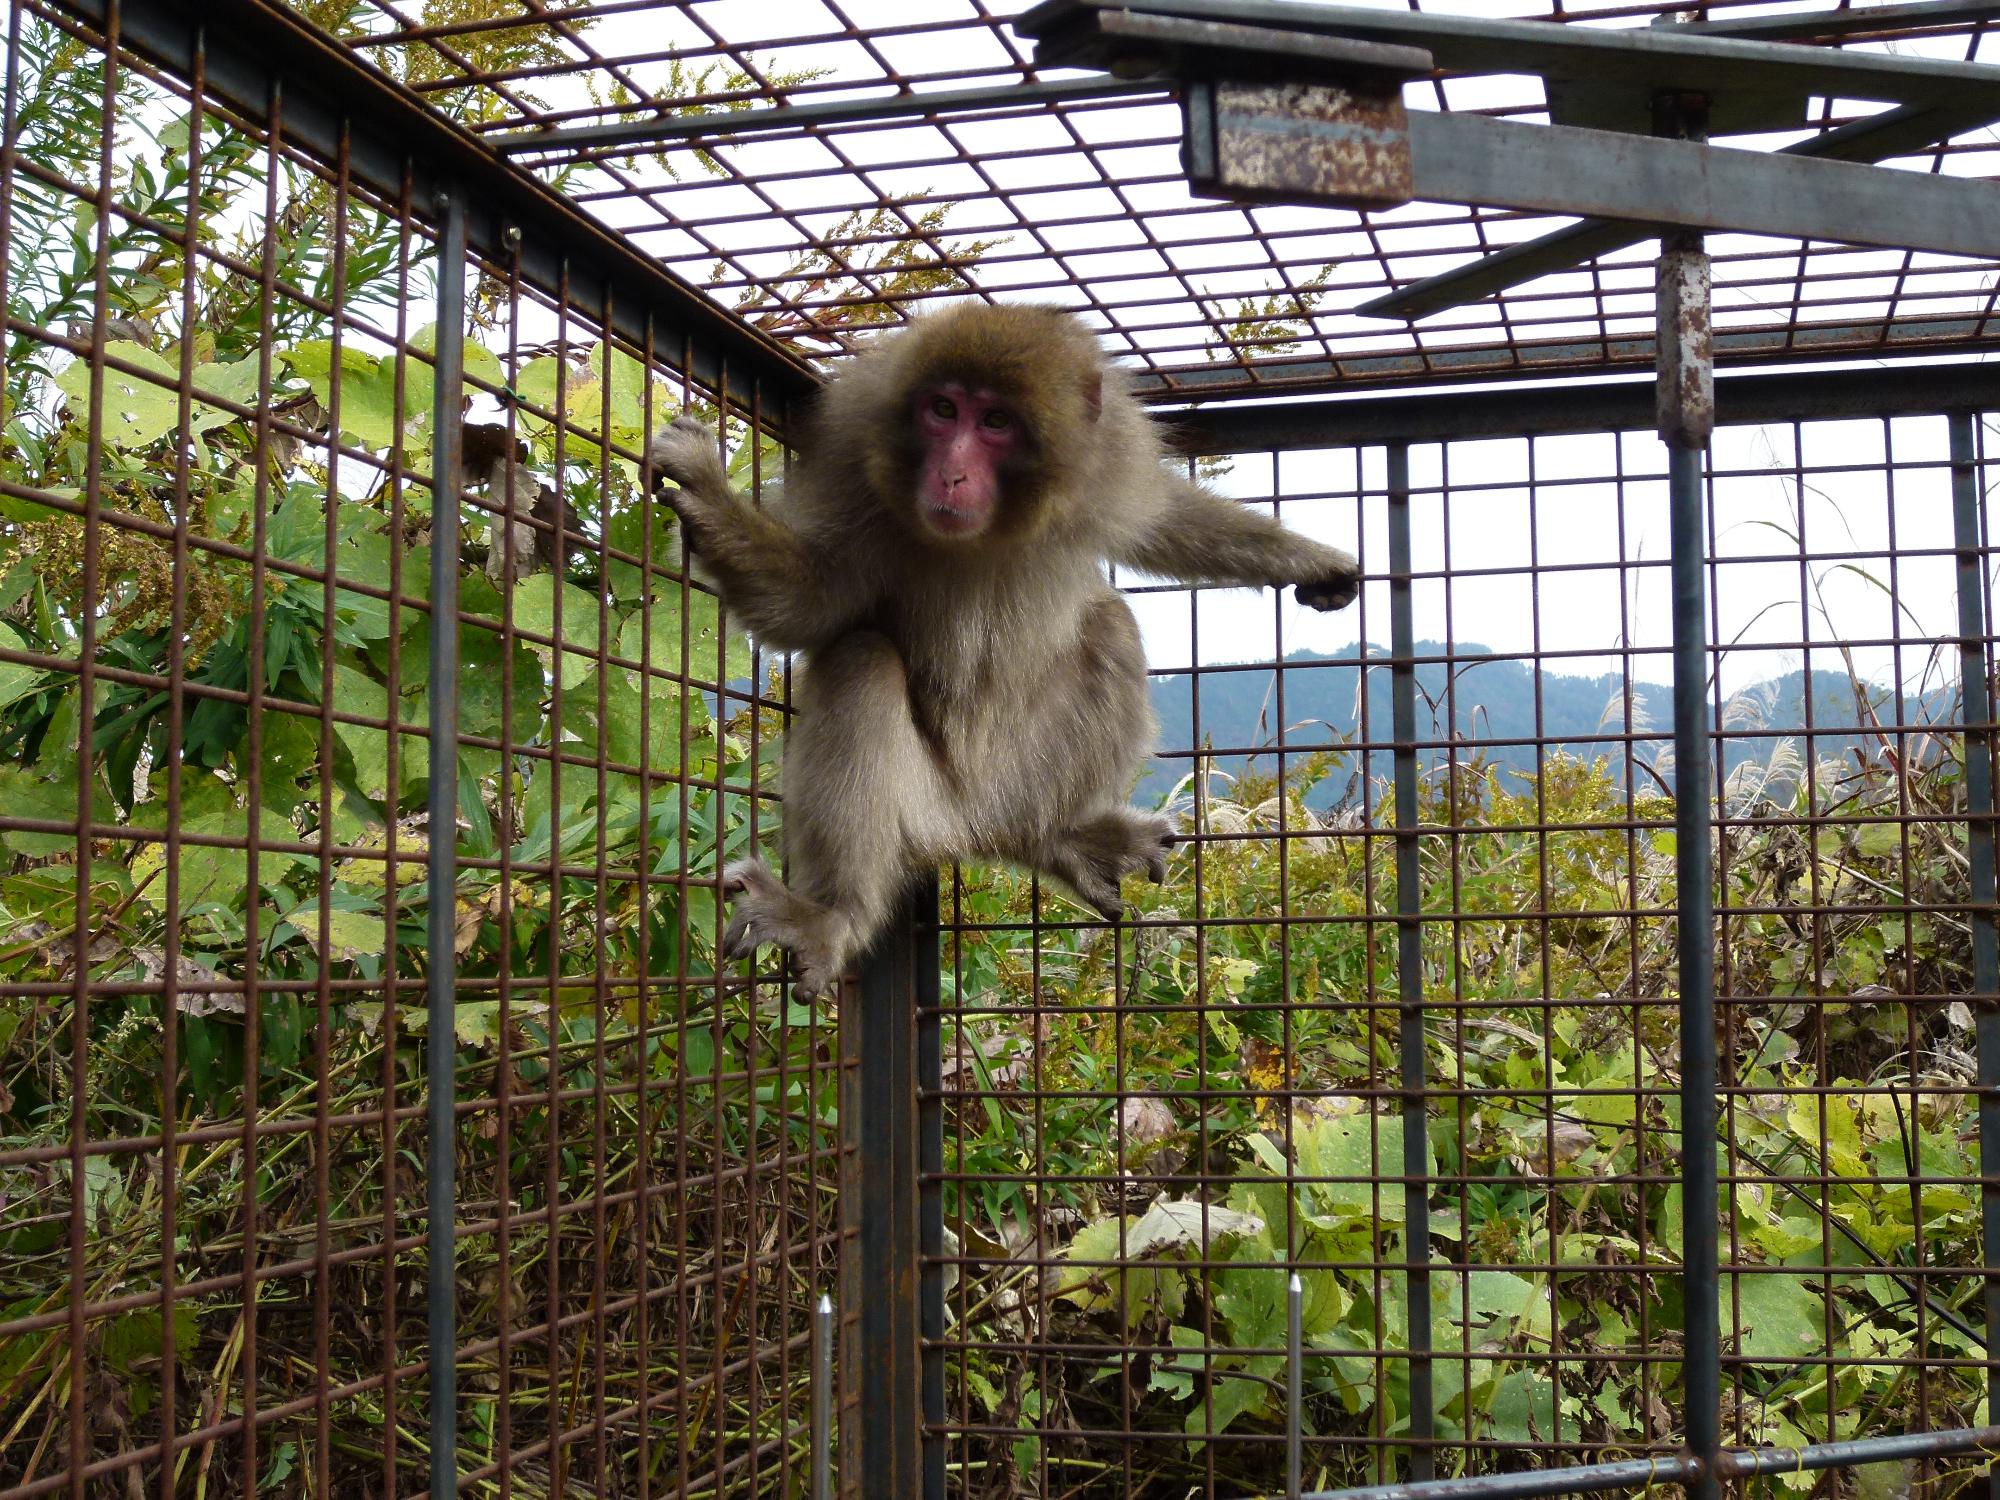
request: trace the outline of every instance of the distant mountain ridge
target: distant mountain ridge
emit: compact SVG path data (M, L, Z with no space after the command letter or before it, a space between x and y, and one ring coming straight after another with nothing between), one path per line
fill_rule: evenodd
M1218 768L1234 773L1245 757L1221 752L1257 748L1267 771L1280 741L1288 752L1302 752L1361 737L1361 679L1367 678L1366 739L1383 746L1393 738L1392 684L1386 649L1370 646L1364 670L1360 648L1338 655L1296 652L1284 660L1281 726L1276 674L1271 667L1213 667L1151 679L1163 748L1214 747ZM1428 661L1417 666L1417 739L1466 742L1461 759L1479 751L1487 761L1532 775L1538 736L1552 747L1583 758L1606 756L1621 774L1627 741L1602 737L1628 732L1620 675L1575 676L1544 669L1538 681L1531 662L1461 643L1452 662ZM1888 688L1866 684L1864 706L1846 673L1815 670L1811 680L1815 753L1821 760L1864 747L1865 705L1887 724L1952 718L1956 694L1907 699L1899 713ZM1749 688L1726 701L1726 729L1745 736L1726 743L1726 766L1768 759L1776 730L1799 739L1805 726L1806 674L1796 671ZM1672 693L1665 683L1633 682L1630 697L1631 748L1671 786ZM1138 794L1154 800L1192 766L1189 757L1155 758ZM1367 774L1386 778L1392 766L1387 747L1369 752ZM1310 799L1316 804L1338 800L1347 776L1331 777ZM1443 644L1426 640L1415 647L1417 657L1446 655ZM1423 751L1423 765L1436 766L1444 751L1437 746ZM1198 677L1199 724L1194 720Z

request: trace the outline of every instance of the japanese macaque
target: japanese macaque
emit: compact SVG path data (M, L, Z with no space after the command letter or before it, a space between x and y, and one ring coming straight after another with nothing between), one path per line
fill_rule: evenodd
M824 994L877 934L913 873L964 857L1006 860L1056 877L1109 920L1118 920L1125 875L1162 880L1173 831L1167 818L1126 805L1125 797L1155 732L1137 622L1104 573L1105 563L1198 584L1295 587L1299 601L1320 611L1345 607L1359 590L1356 560L1171 472L1156 428L1081 322L1053 307L961 304L889 335L845 365L818 397L781 497L759 510L731 491L712 430L683 418L655 439L648 455L695 554L741 625L764 646L803 654L782 771L788 886L754 858L730 865L722 879L736 901L724 948L736 958L767 942L790 949L802 997Z

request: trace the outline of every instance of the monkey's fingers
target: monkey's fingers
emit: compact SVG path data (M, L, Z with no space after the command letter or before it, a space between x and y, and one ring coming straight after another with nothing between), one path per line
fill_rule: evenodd
M1299 603L1322 612L1335 611L1346 607L1354 601L1360 590L1360 578L1358 572L1343 572L1299 583L1294 592Z
M724 935L723 946L725 957L732 960L752 957L759 943L755 922L750 914L739 912L732 920Z

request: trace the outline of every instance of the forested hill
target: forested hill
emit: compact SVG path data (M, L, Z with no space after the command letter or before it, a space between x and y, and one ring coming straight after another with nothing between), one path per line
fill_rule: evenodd
M1456 663L1431 662L1418 666L1417 738L1473 742L1488 761L1531 773L1536 758L1533 744L1492 744L1543 738L1580 757L1603 755L1620 765L1627 745L1601 736L1627 731L1619 677L1543 673L1538 684L1530 662L1490 655L1483 646L1461 645ZM1250 669L1205 669L1199 676L1199 733L1194 719L1195 681L1185 673L1152 679L1163 747L1206 745L1218 750L1278 746L1281 730L1276 675L1268 666ZM1359 737L1361 668L1353 651L1336 657L1301 652L1285 659L1282 741L1288 748L1312 748ZM1725 708L1727 729L1798 732L1805 723L1805 674L1794 672L1741 691ZM1854 686L1844 672L1813 672L1815 750L1820 759L1848 754L1863 718ZM1633 685L1630 732L1648 737L1632 745L1640 760L1672 778L1665 752L1672 736L1671 689L1662 682L1640 682ZM1382 647L1369 651L1366 738L1378 744L1392 739L1391 676ZM1190 768L1188 758L1155 759L1138 795L1154 799ZM1729 765L1768 758L1772 737L1753 735L1729 744ZM1954 700L1941 694L1936 701L1906 704L1904 722L1949 717ZM1867 688L1882 723L1899 719L1887 688ZM1328 801L1338 798L1348 778L1335 775L1320 784L1320 795ZM1391 764L1386 749L1370 755L1369 774L1386 777ZM1416 656L1443 656L1443 645L1421 641ZM1243 757L1217 755L1217 767L1233 772ZM1434 765L1442 750L1430 749L1423 760Z

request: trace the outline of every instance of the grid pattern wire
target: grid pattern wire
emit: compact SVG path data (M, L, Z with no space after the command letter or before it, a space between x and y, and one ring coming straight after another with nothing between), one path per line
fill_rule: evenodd
M500 1493L783 1493L805 1474L807 1308L842 1256L904 1255L920 1281L926 1484L978 1493L1238 1493L1276 1472L1270 1292L1296 1267L1314 1296L1309 1472L1327 1484L1675 1449L1677 1155L1665 849L1673 783L1644 664L1664 661L1657 450L1611 433L1593 465L1553 439L1353 452L1331 480L1291 452L1239 450L1219 482L1383 556L1355 625L1369 642L1390 593L1390 660L1298 660L1300 621L1280 604L1262 636L1218 597L1136 586L1163 669L1165 791L1184 773L1189 850L1162 903L1111 929L1005 872L956 870L942 910L951 1000L908 1011L920 1144L872 1136L829 1102L878 1061L759 971L723 970L717 858L768 834L783 688L671 554L636 456L668 410L724 413L753 487L781 458L782 398L735 368L787 369L753 339L734 346L666 283L633 305L630 267L558 223L495 224L419 150L389 180L358 111L325 134L324 83L272 69L247 101L240 47L196 29L178 68L124 44L172 7L109 4L100 34L26 0L9 9L4 168L8 512L6 740L7 1116L4 1494L84 1493L94 1484L406 1494L427 1466ZM1704 481L1716 797L1725 1441L1840 1442L1850 1398L1879 1429L1971 1427L1989 1368L1972 1306L1993 1298L1987 1122L1994 1074L1989 549L1972 419L1880 419L1878 440L1794 421L1755 463L1719 444ZM830 1188L905 1143L912 1214L900 1249ZM451 1288L455 1421L428 1427L416 1281ZM1764 724L1725 682L1746 657L1801 661L1801 725ZM1816 600L1866 574L1888 603L1872 628L1829 630ZM1564 720L1565 669L1609 658L1610 719ZM1511 661L1530 679L1526 724L1499 729L1488 684ZM1615 596L1615 651L1543 635ZM1482 655L1466 620L1528 620L1525 647ZM1542 518L1611 498L1615 538ZM455 438L461 567L440 563ZM1450 1026L1417 1047L1415 994ZM1762 609L1780 572L1798 622ZM439 1276L440 1202L460 1245ZM1612 768L1577 787L1579 747ZM1769 1342L1807 1326L1814 1353Z
M423 1493L425 1482L504 1494L755 1492L804 1482L811 1300L837 1281L836 1077L833 1017L722 969L718 857L773 822L767 768L786 693L684 566L638 460L649 432L679 411L727 420L754 490L783 455L755 340L719 344L680 287L621 304L632 271L542 219L495 226L416 138L386 152L366 94L328 114L324 80L247 60L240 38L113 5L99 34L54 6L9 7L4 204L7 437L0 450L10 608L0 639L7 705L3 1130L0 1493Z

